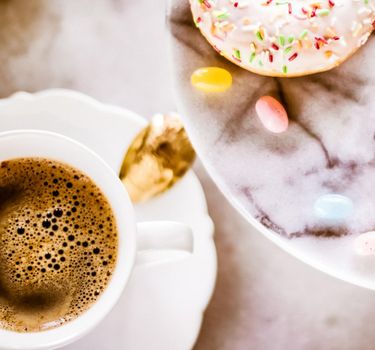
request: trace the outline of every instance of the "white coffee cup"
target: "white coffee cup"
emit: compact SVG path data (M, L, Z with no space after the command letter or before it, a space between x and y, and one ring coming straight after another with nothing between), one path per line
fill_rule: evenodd
M0 134L0 161L26 157L40 157L63 162L80 170L94 181L105 195L111 205L117 224L119 236L118 255L114 272L108 285L100 297L89 309L74 320L56 328L39 332L19 333L0 329L0 349L15 349L30 350L55 349L73 342L86 334L96 326L109 312L118 300L127 284L130 275L135 265L169 259L173 261L176 256L180 256L192 252L193 238L190 228L184 224L173 222L152 222L136 224L133 206L123 185L113 170L95 153L83 145L62 135L44 131L32 130L18 130Z

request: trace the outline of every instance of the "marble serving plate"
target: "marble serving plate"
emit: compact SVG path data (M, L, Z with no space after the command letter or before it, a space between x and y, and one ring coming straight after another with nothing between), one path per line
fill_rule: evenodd
M174 76L174 84L180 111L184 117L188 132L202 160L210 174L233 205L266 236L293 255L319 269L337 277L355 284L375 289L375 258L366 258L355 256L352 242L360 233L375 230L375 101L374 97L375 71L371 66L375 55L375 42L374 37L348 61L332 71L300 78L287 79L265 77L253 74L231 63L216 53L203 37L193 23L188 1L170 0L167 17L170 34L170 53ZM328 193L338 193L348 197L354 202L354 214L345 224L338 226L327 226L314 216L313 206L318 197ZM255 113L254 105L258 98L264 95L272 95L281 101L287 109L291 124L287 132L279 135L272 134L263 128ZM190 84L190 76L195 69L205 66L218 66L228 69L233 75L233 87L224 94L207 95L195 90Z

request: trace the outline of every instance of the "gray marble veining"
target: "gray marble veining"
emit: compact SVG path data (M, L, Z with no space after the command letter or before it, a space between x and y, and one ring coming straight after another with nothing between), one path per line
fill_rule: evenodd
M174 83L178 105L193 143L209 172L226 195L248 220L256 225L270 238L294 255L316 267L337 277L365 286L375 288L375 270L370 260L364 260L354 254L354 239L360 233L375 230L375 158L375 100L373 96L375 85L375 74L371 67L375 51L375 40L373 35L364 47L350 59L339 67L328 72L299 78L275 78L256 75L238 67L219 55L203 37L193 23L188 1L170 0L167 18L170 35L170 56L174 71ZM264 128L255 113L255 102L262 95L272 95L282 102L288 113L291 122L286 133L272 134ZM233 86L228 92L217 94L206 94L196 90L190 85L190 76L198 67L217 66L225 68L233 74ZM319 196L335 193L349 197L354 204L354 211L350 218L338 225L321 221L314 214L314 205Z
M201 155L214 169L220 180L246 211L273 231L289 237L305 235L333 236L351 233L358 233L375 229L375 188L374 184L375 168L374 158L375 142L375 101L373 97L375 78L371 65L375 52L375 41L373 37L357 54L340 67L329 72L293 79L264 77L250 73L234 65L216 53L194 26L188 2L175 0L171 5L169 16L169 26L172 36L172 53L176 77L175 82L181 108L186 116L186 123ZM326 227L317 221L313 214L312 208L317 197L326 193L340 193L351 198L355 204L355 212L350 221L339 227ZM212 96L195 91L190 85L189 78L192 72L200 66L219 66L228 69L233 74L234 84L229 92ZM281 101L287 109L290 120L290 126L287 132L280 135L271 134L264 129L256 116L254 106L257 99L263 95L272 95Z

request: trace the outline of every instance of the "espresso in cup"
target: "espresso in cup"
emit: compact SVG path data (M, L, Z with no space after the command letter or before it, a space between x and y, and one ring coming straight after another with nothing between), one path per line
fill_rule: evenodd
M114 214L106 197L94 182L80 171L66 164L42 158L20 158L0 162L0 329L21 332L37 332L60 326L78 317L95 303L107 286L115 268L118 245L118 234Z

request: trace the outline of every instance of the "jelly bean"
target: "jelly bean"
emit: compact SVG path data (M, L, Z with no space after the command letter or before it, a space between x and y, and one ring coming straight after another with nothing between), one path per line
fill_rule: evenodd
M270 96L262 96L256 103L255 108L259 118L265 128L270 131L274 133L281 133L287 130L288 126L288 118L287 113L285 109L279 101L274 98Z
M354 250L358 255L367 256L375 255L375 231L371 231L371 232L364 233L360 235L355 239L354 244Z
M314 206L314 212L316 216L321 219L332 221L338 221L343 220L347 218L352 214L354 207L351 199L342 195L336 194L326 194L317 199Z
M191 84L197 89L207 93L214 92L224 92L229 89L232 85L232 78L231 74L227 70L217 67L205 67L197 70L192 74L191 79Z

